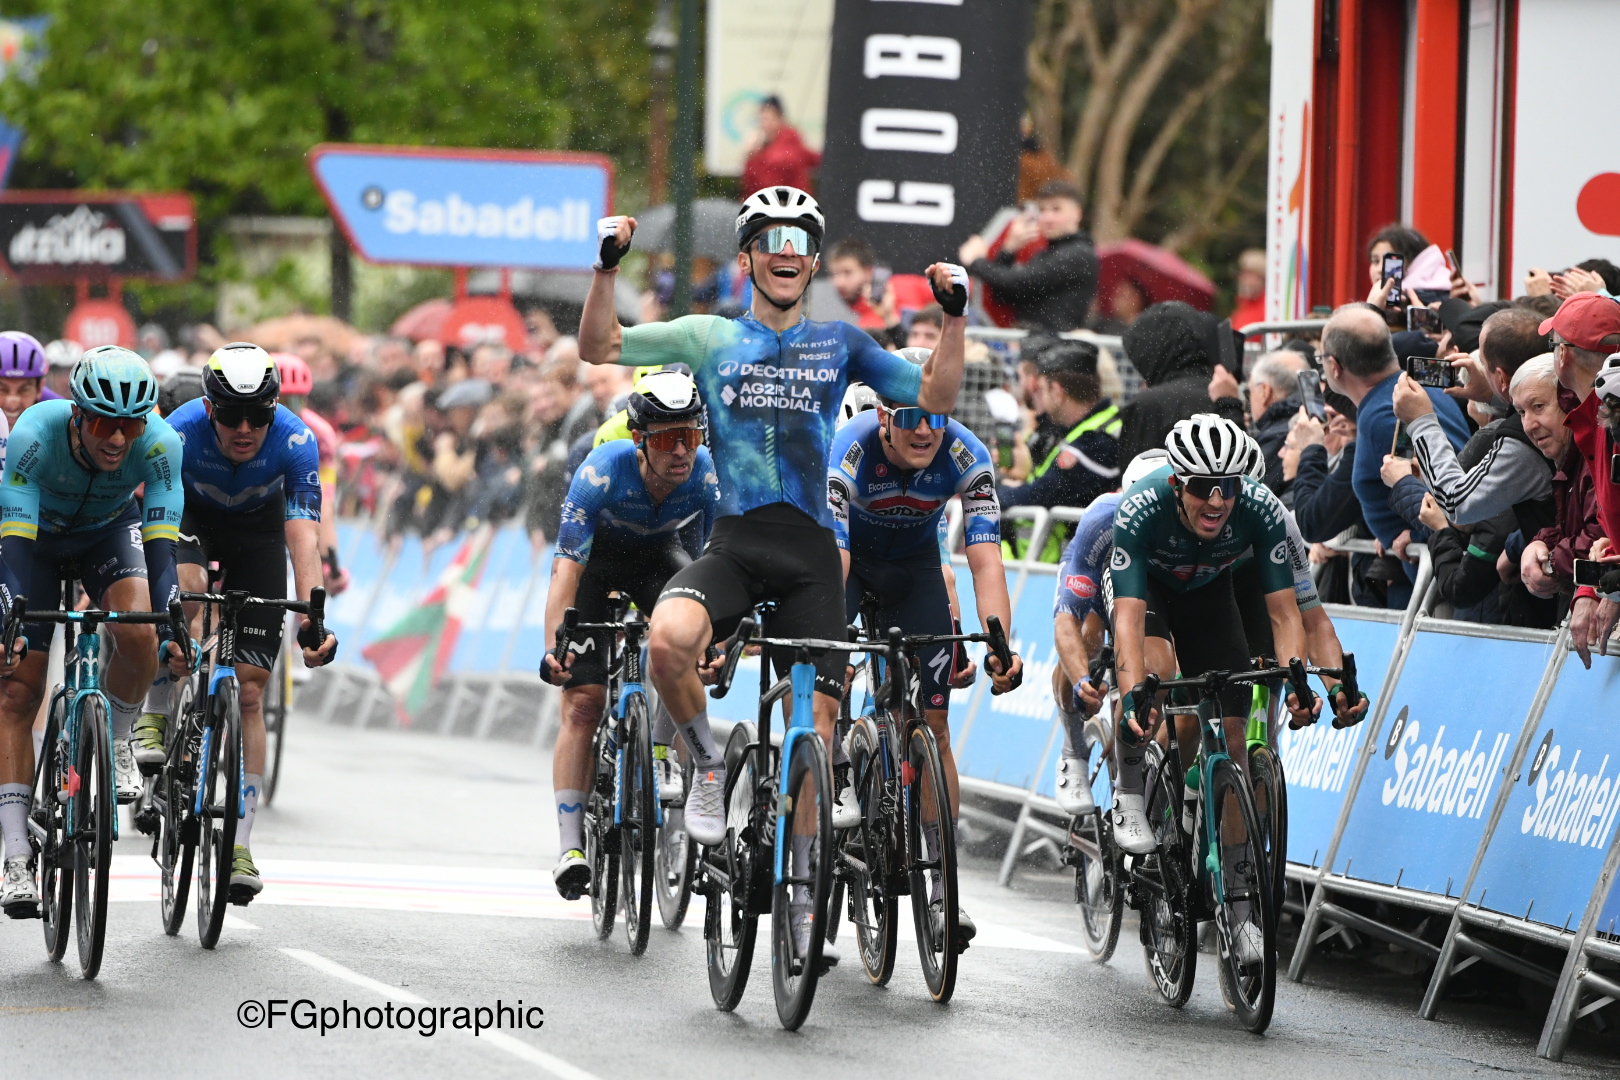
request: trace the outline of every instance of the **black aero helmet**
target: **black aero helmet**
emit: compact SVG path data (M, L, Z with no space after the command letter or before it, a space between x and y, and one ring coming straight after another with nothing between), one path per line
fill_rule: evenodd
M192 368L181 368L170 375L161 383L158 398L158 409L165 418L171 416L175 410L187 402L203 395L203 374L201 370Z
M203 393L214 404L276 404L280 390L280 376L274 361L262 347L246 342L233 342L222 346L212 354L203 372Z

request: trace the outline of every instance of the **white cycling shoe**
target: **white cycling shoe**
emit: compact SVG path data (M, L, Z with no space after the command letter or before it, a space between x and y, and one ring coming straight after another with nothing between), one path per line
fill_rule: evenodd
M810 904L791 903L790 908L790 916L796 954L801 960L807 956L811 945L811 936L814 926ZM842 956L833 943L823 940L821 944L821 971L837 966Z
M1157 841L1150 827L1145 810L1145 797L1141 794L1117 793L1115 799L1111 819L1115 841L1122 850L1132 854L1143 855L1153 852L1157 846Z
M832 809L832 825L835 830L845 830L859 826L861 819L861 810L854 784L850 782L845 784L838 794Z
M682 767L671 746L654 746L654 768L659 800L666 805L680 801L685 796L684 780Z
M131 743L128 738L115 738L112 745L114 762L116 799L119 804L133 803L141 796L142 782Z
M18 855L5 860L3 888L0 892L0 909L11 919L25 919L38 918L40 914L37 889L30 855Z
M1060 756L1057 769L1055 800L1064 812L1075 815L1090 814L1097 808L1089 782L1087 763L1079 759Z
M1264 957L1264 937L1260 927L1251 922L1245 921L1234 928L1231 937L1231 945L1234 957L1241 968L1249 968L1261 963Z
M686 801L684 818L687 835L695 842L706 847L715 847L722 843L726 835L725 771L718 768L695 774L693 784Z

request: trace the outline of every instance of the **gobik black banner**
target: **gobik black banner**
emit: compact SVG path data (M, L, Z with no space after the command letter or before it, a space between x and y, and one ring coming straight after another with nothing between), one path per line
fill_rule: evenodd
M196 261L195 213L190 195L182 193L85 193L69 191L13 191L0 198L0 250L11 273L24 283L62 282L80 278L101 279L112 277L175 280L192 276Z
M1019 122L1025 99L1029 4L1024 0L836 0L824 160L817 189L828 221L829 241L858 235L871 243L882 260L900 272L918 272L935 260L955 261L959 243L982 228L997 209L1015 200L1020 141Z

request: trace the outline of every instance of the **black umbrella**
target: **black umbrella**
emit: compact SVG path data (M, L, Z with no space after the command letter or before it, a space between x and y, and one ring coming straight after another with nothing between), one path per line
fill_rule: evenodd
M737 203L725 199L708 198L694 200L692 205L694 228L693 254L712 258L725 263L736 254L735 223L739 208ZM634 246L645 251L672 252L674 248L674 207L671 203L653 207L638 216Z

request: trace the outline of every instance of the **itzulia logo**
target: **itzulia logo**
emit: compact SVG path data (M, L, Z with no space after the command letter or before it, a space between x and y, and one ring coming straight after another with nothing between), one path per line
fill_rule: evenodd
M384 211L383 229L398 236L408 234L569 243L594 241L592 206L584 200L564 199L555 205L538 205L529 196L505 206L492 202L472 203L453 192L442 199L421 199L415 192L401 188L384 193L374 186L362 192L362 203L367 209Z

